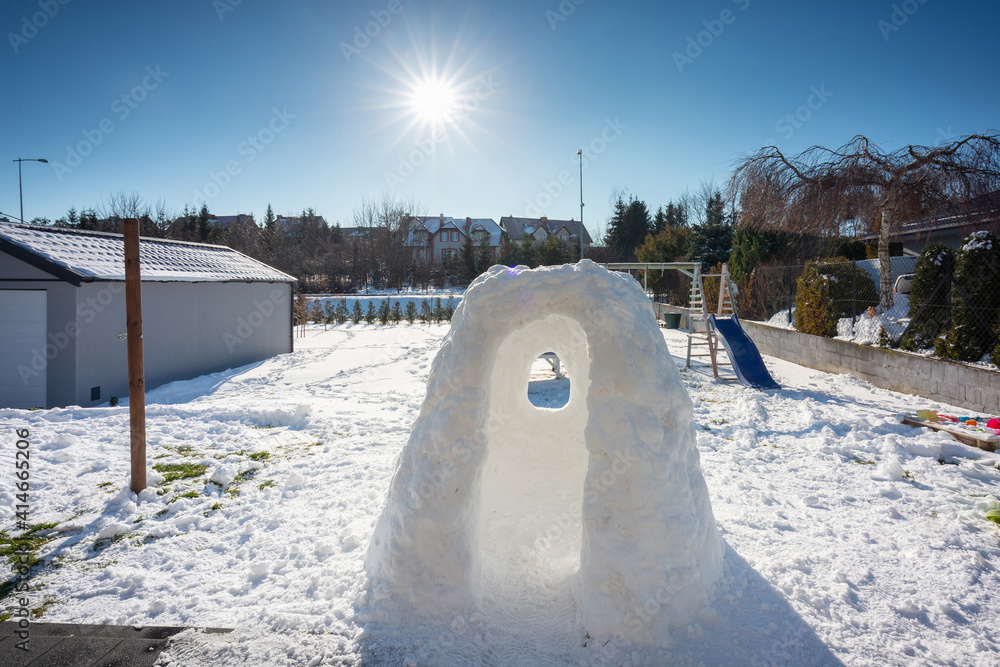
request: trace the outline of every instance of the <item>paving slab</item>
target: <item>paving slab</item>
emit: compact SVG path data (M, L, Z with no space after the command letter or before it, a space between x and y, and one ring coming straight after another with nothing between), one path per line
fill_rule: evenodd
M31 623L28 628L27 651L17 646L25 640L16 634L21 629L16 622L2 622L0 626L0 667L152 667L173 636L188 628L177 626L150 626L142 627L63 623ZM226 633L232 630L219 628L206 628L205 632Z

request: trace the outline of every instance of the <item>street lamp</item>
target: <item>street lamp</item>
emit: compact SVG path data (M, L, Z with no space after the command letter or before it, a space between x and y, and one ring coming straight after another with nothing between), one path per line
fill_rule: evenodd
M21 163L25 161L33 161L47 164L50 162L46 159L31 159L19 158L12 161L18 163L19 167L19 187L20 209L20 222L24 224L23 205L23 194L21 174Z
M580 236L580 256L581 262L584 258L584 235L585 231L584 224L584 211L582 175L582 155L583 157L582 149L578 149L577 153L580 158L580 223L581 227Z

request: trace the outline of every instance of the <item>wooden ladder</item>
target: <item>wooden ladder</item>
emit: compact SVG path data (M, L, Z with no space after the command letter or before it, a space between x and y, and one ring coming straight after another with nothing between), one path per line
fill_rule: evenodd
M721 274L698 274L692 282L689 304L691 315L688 336L687 365L689 369L692 357L710 357L714 377L719 378L719 366L732 366L731 362L720 362L718 358L719 347L717 334L710 325L708 317L710 313L705 297L705 278L720 278L719 299L712 311L716 316L724 317L732 315L735 311L730 285L728 267L724 263ZM695 353L692 349L701 346L708 347L708 353Z

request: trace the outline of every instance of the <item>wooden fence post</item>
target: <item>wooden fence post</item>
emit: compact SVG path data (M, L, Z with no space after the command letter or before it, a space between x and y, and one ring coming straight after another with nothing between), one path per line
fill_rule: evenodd
M146 449L144 365L143 354L139 223L138 219L125 219L123 223L124 227L124 241L127 351L129 382L129 402L131 445L131 465L130 488L135 493L139 493L146 488Z

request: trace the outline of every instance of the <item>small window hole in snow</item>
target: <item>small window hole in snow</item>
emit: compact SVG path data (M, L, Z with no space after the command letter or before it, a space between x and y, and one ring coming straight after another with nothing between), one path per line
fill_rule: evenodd
M573 603L572 590L581 562L584 485L590 459L584 436L588 416L587 397L590 360L586 333L577 321L561 315L551 315L512 332L497 349L491 377L487 459L481 478L481 497L477 536L481 575L480 597L499 601L513 614L543 617L553 614L572 618ZM575 379L563 378L563 401L538 403L535 399L548 392L525 391L525 380L548 369L549 379L540 382L556 381L550 363L541 356L553 352L560 360L560 369Z
M537 408L546 409L559 409L565 407L569 400L571 385L566 366L558 355L553 352L546 352L537 358L531 365L527 389L528 401Z

